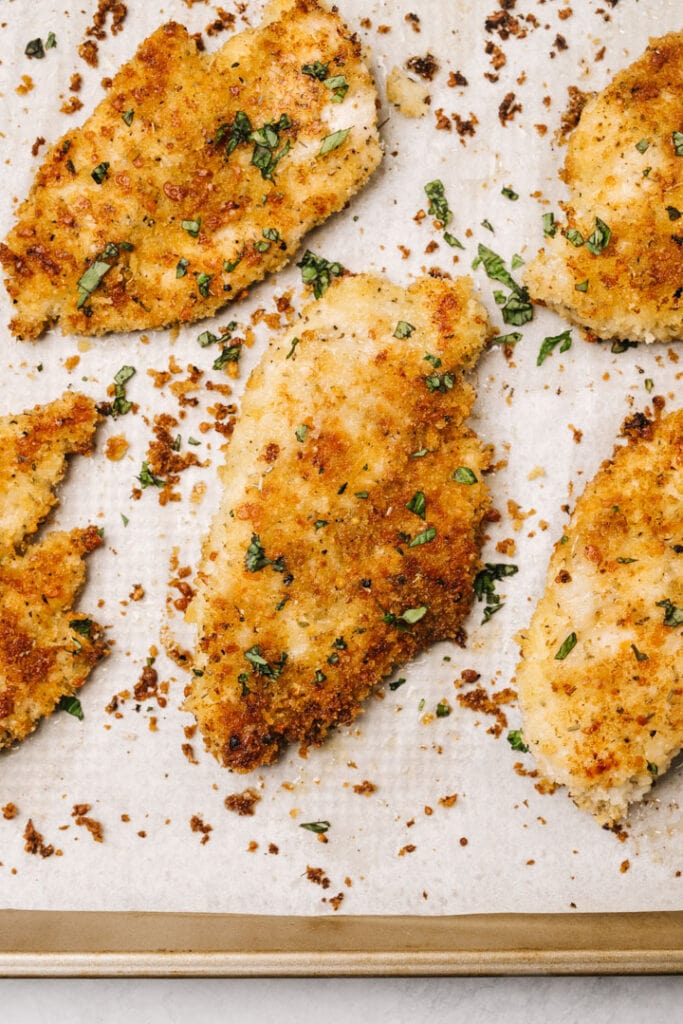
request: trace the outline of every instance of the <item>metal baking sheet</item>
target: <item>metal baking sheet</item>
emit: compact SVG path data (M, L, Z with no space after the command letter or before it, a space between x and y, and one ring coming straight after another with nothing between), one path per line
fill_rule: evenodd
M211 377L211 360L195 344L199 330L235 319L246 325L285 291L298 308L304 300L299 273L293 266L252 291L234 310L196 328L90 341L52 335L31 347L7 339L1 413L28 407L74 385L100 398L123 363L138 368L129 390L145 415L106 425L96 459L74 461L54 524L104 523L108 550L97 554L81 607L94 609L100 599L117 646L83 691L84 727L63 715L46 724L23 748L2 757L0 803L16 802L22 814L13 822L0 821L1 969L7 973L458 973L680 970L681 771L673 771L630 817L623 845L558 795L542 796L529 779L515 775L505 739L487 735L490 722L461 709L444 720L427 715L445 696L454 703L453 681L463 668L475 668L492 690L510 684L518 652L512 636L528 619L568 503L610 451L623 417L648 401L642 382L650 378L672 407L680 401L676 349L656 346L614 354L573 334L572 350L535 367L540 340L567 325L541 310L509 363L495 349L480 362L475 426L503 463L490 484L503 517L483 555L489 560L503 537L515 539L520 573L506 584L506 606L486 625L473 613L466 652L444 645L401 672L408 682L303 761L295 751L255 781L263 798L254 819L236 819L223 809L224 796L254 782L229 776L196 747L197 766L181 754L183 673L165 659L158 632L162 623L183 636L181 617L168 610L168 562L177 546L179 563L192 565L217 497L215 477L221 438L213 435L202 451L211 465L187 472L180 506L161 508L149 491L136 503L129 496L150 438L149 418L171 400L145 372L195 362ZM562 150L553 140L571 85L596 89L643 50L648 36L681 27L676 0L575 5L519 0L514 12L521 29L506 39L485 24L502 9L494 0L400 4L346 0L341 11L366 45L382 98L383 167L347 210L310 236L305 245L358 271L382 272L404 284L432 268L468 273L480 240L506 257L530 258L542 243L541 214L559 207ZM52 143L101 97L100 78L114 73L148 31L172 17L199 31L215 16L215 5L168 0L157 8L131 2L123 31L100 41L100 65L90 70L75 54L96 7L39 0L27 15L8 5L0 88L6 101L0 144L12 185L0 198L3 233L41 158L29 154L39 136ZM104 711L112 695L134 685L152 645L159 646L158 665L171 690L167 710L122 703L119 721ZM448 248L425 216L424 183L443 179L465 252ZM386 82L396 66L429 97L423 118L411 119L386 100ZM23 852L22 829L28 816L65 855L42 863ZM104 824L105 842L96 846L71 823L71 807L85 801ZM24 61L24 43L55 28L58 43L42 62ZM102 454L107 436L124 430L131 445L127 459L110 464ZM83 74L81 113L58 113L75 70ZM234 397L267 342L268 330L261 316ZM434 53L440 68L429 83L405 65L408 59ZM335 815L325 847L298 824ZM237 30L259 20L260 0L235 9ZM494 286L479 269L472 276L495 318ZM329 892L306 879L308 865L321 865L332 880ZM198 813L214 830L205 846L187 824ZM521 108L510 122L500 118L500 105L512 91ZM203 394L200 411L182 422L183 435L195 432L209 402ZM353 792L367 778L378 787L371 799ZM206 487L202 503L190 504L191 488ZM132 603L128 595L139 582L146 598ZM338 913L327 899L339 891L345 896ZM457 791L459 801L449 809L438 800ZM6 323L11 312L3 295L0 315ZM500 191L506 186L520 195L514 203ZM459 71L469 85L448 84Z

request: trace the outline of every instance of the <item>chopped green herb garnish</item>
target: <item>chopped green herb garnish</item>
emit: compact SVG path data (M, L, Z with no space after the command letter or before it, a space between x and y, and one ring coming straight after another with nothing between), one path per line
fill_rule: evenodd
M347 650L347 644L345 641L343 636L337 638L332 642L332 647L337 650Z
M262 232L263 236L267 239L271 241L276 242L280 241L280 235L276 228L264 228Z
M433 374L426 377L424 379L427 390L431 393L437 392L444 393L452 389L455 383L455 377L452 372L448 371L440 375L438 374Z
M520 255L515 253L511 260L511 269L514 270L524 265L525 261Z
M182 220L181 225L182 229L186 231L192 238L197 238L199 234L201 225L201 217L197 217L196 219L190 220Z
M395 330L393 333L393 337L400 339L405 339L410 337L415 330L415 327L406 321L399 321L396 326Z
M25 55L30 58L43 59L45 55L42 39L38 38L28 42L24 51Z
M80 635L90 638L91 630L93 623L91 619L86 618L84 619L77 619L69 621L69 627Z
M665 208L666 209L670 221L674 221L681 218L681 212L676 208L670 205Z
M630 644L637 661L641 662L649 660L648 655L638 650L635 644Z
M302 280L304 284L312 286L315 299L320 299L329 286L332 279L341 276L345 270L339 262L331 262L307 249L302 259L297 265L302 270Z
M620 564L630 564L638 561L637 559L628 557L619 557L615 560Z
M102 162L96 166L91 173L91 176L97 184L101 184L107 177L110 164L107 162Z
M456 469L453 474L453 479L459 483L469 485L477 484L477 478L474 472L468 467L461 466Z
M344 99L349 89L349 85L346 79L342 74L324 79L323 83L325 87L329 89L332 94L330 98L332 102L341 103Z
M452 218L452 213L449 207L444 188L443 182L439 180L435 180L428 183L424 186L424 190L429 200L428 214L435 217L440 221L444 228L448 226Z
M443 700L436 706L435 712L437 718L448 717L451 713L452 709L450 705L447 701Z
M541 366L559 344L559 350L561 353L566 351L571 347L572 343L571 330L566 330L559 335L545 338L541 346L537 359L537 366Z
M165 481L162 479L154 475L150 469L147 461L143 461L140 474L137 478L140 482L143 489L152 486L161 487L165 486Z
M583 293L587 292L589 285L589 279L585 279L584 281L580 282L575 285L575 290Z
M227 261L227 260L223 262L223 268L226 273L232 273L241 262L244 254L241 254L232 261Z
M524 742L521 730L510 730L507 735L507 740L513 750L524 753L528 752L529 748L528 745Z
M545 237L554 237L557 231L557 226L555 222L553 212L542 214L543 232Z
M496 233L492 225L488 219L484 219L481 223L481 225L492 233Z
M320 149L317 155L319 157L323 156L341 146L349 135L351 127L345 129L341 129L323 138Z
M242 111L238 111L233 122L227 124L221 125L215 133L214 142L219 143L227 135L226 147L225 148L226 157L229 157L239 144L249 141L252 128L250 120L246 113Z
M555 660L564 660L577 644L577 636L575 632L571 632L563 642L555 655Z
M683 609L676 606L668 599L656 603L657 607L661 607L665 609L664 624L667 626L674 627L683 624Z
M323 671L317 668L314 675L314 683L319 684L326 681L327 677Z
M639 142L635 144L635 148L642 154L648 149L650 144L648 140L643 138Z
M519 196L514 190L508 187L503 187L501 190L501 194L505 197L512 201L518 200Z
M242 347L239 343L235 345L223 346L220 353L213 363L213 370L221 370L227 363L234 362L238 362L241 356Z
M683 156L683 132L679 131L674 131L672 134L672 139L676 156L680 157Z
M518 332L514 332L504 335L498 336L490 340L489 345L514 345L521 341L523 336Z
M440 358L429 353L425 353L424 359L432 365L436 370L442 366L442 361Z
M297 336L292 340L290 349L285 358L289 359L293 357L295 350L300 341L300 340Z
M565 231L565 237L570 243L576 247L580 247L584 245L585 240L581 232L576 229L572 228Z
M514 326L522 326L533 319L533 307L529 299L528 291L525 287L521 287L511 293L502 309L502 316L504 323Z
M518 572L518 566L510 563L485 563L484 569L480 570L475 577L473 585L474 591L478 601L485 601L484 616L482 624L489 621L491 617L503 607L499 596L496 592L495 584L502 579L514 575Z
M60 699L57 706L59 711L64 711L75 717L80 721L84 721L84 715L81 704L79 699L73 696L64 695Z
M78 281L77 286L79 290L79 297L77 305L78 309L82 308L86 301L99 286L105 276L111 268L111 265L99 260L95 260L92 265L88 268Z
M392 613L384 613L383 620L386 624L395 626L400 629L405 629L407 624L409 626L417 623L425 616L428 610L428 606L421 606L414 608L409 608L397 616Z
M357 498L365 500L369 497L369 492L367 491L358 491L360 492L355 492L354 496Z
M648 772L652 775L656 777L658 774L658 766L654 763L648 761L646 766Z
M288 655L283 651L279 660L270 664L262 655L260 645L255 645L244 652L244 656L252 666L255 675L275 680L282 674Z
M322 834L327 832L331 826L329 821L318 821L303 823L298 826L301 828L310 831L316 834Z
M645 389L649 394L653 389L654 385L654 381L650 378L646 378L644 382Z
M328 78L329 72L329 65L325 64L318 60L314 62L300 67L303 74L320 81L324 81Z
M406 504L406 508L414 514L424 520L426 516L426 498L424 493L418 490Z
M248 137L254 144L254 148L251 160L251 164L259 169L264 180L273 180L273 173L278 163L290 150L291 144L288 138L278 152L279 132L291 127L292 122L287 114L282 114L277 122L268 122L258 129L250 133Z
M178 261L176 268L176 278L181 278L187 275L187 269L189 265L189 261L182 256Z
M134 109L131 109L122 113L122 119L128 127L132 124L134 117Z
M218 341L218 337L208 330L205 330L198 336L197 340L198 344L202 347L207 347L217 342Z
M296 428L295 433L296 439L302 444L305 440L309 430L309 426L305 424L301 424Z
M263 253L269 250L271 245L270 241L261 240L257 240L254 244L254 248L259 252Z
M410 458L421 458L430 453L430 449L424 448L418 450L414 452L409 455Z
M436 535L436 530L434 527L430 527L417 535L412 539L408 545L410 548L422 545L433 541Z
M259 571L268 565L272 564L271 560L265 556L264 549L257 534L253 534L245 556L245 566L248 571L253 573Z
M392 692L396 690L406 683L406 679L403 677L398 678L400 679L395 680L389 684L389 688Z
M128 413L132 407L132 403L126 398L126 383L136 372L135 368L124 364L114 377L114 400L111 404L111 413L116 416Z
M316 532L320 529L325 527L325 526L329 525L329 521L321 519L315 521L314 528Z
M586 248L594 255L599 255L606 249L611 237L611 230L605 222L596 216L594 230L586 241Z
M480 243L478 249L478 261L482 264L489 279L497 281L505 285L514 291L518 291L519 287L509 272L505 269L504 262L500 256L492 250Z
M445 242L450 246L459 249L464 250L464 246L459 240L459 239L447 231L444 231L443 237Z
M615 340L611 346L611 352L615 354L620 354L631 348L634 348L638 346L637 342L621 339L623 340Z
M209 288L212 277L212 275L202 272L200 273L196 273L196 279L199 292L202 297L209 297L210 293Z
M47 35L44 46L45 50L51 49L56 47L57 43L55 32L51 31Z

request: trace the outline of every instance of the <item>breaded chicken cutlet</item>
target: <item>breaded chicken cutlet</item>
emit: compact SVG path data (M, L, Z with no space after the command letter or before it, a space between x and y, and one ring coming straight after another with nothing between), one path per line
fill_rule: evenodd
M15 314L10 326L17 338L33 339L58 321L63 332L93 335L191 322L214 314L249 285L290 261L304 233L342 207L366 181L382 157L376 126L376 91L356 37L350 34L338 16L312 0L273 0L260 27L232 36L216 54L202 54L184 27L166 23L143 42L134 58L117 73L107 95L82 127L70 131L49 151L0 253Z
M653 421L638 413L623 424L627 443L616 449L579 498L570 521L550 560L546 590L521 641L522 660L516 675L524 722L524 738L545 777L567 787L577 805L595 815L600 823L611 824L623 817L630 802L644 797L657 777L665 772L683 744L683 650L680 643L683 620L683 410Z
M295 337L290 333L275 341L249 379L222 473L224 494L205 546L194 598L187 617L199 627L195 675L184 706L196 716L207 747L223 765L244 772L276 760L286 743L319 744L333 726L350 723L361 712L361 703L391 671L437 640L463 638L462 625L470 607L489 495L482 478L490 459L475 433L465 425L476 395L463 373L474 365L490 333L487 315L464 277L455 282L424 278L405 291L377 276L338 278L320 301L306 306Z
M52 713L62 697L73 695L82 686L95 663L107 652L100 627L84 614L71 610L85 579L85 556L103 543L96 527L49 532L43 540L26 546L26 542L57 502L54 489L66 471L67 456L73 453L87 454L91 451L98 415L91 398L68 392L59 399L19 415L0 417L0 749L23 739L33 731L41 718Z
M683 337L683 165L683 33L674 33L652 41L642 57L615 77L610 86L587 101L569 142L563 176L569 192L566 224L557 231L528 268L523 278L533 300L543 303L571 321L589 328L597 337L649 342L678 340Z

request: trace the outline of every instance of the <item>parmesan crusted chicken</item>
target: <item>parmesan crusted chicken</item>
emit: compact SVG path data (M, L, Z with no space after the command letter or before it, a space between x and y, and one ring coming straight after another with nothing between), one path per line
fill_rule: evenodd
M489 495L482 478L490 457L466 422L476 396L462 374L474 364L489 334L488 318L465 277L454 283L425 277L405 291L376 276L338 278L321 301L306 306L296 333L276 340L250 378L222 473L224 494L205 547L189 619L197 624L199 637L194 679L185 706L197 719L208 749L225 765L242 772L276 760L285 743L319 744L334 725L350 723L361 711L361 703L392 670L435 641L463 638L462 623L470 607Z
M115 77L107 95L82 127L68 132L48 154L0 252L15 313L10 329L21 339L33 339L59 320L62 332L94 335L190 322L212 315L251 284L291 259L303 234L343 207L381 161L376 124L376 92L357 40L337 16L312 0L275 0L268 8L261 27L232 36L215 54L203 54L183 26L170 22L153 33Z
M72 696L86 679L94 664L107 652L100 627L82 613L71 610L85 579L84 557L103 543L96 527L49 532L43 540L25 547L24 543L57 502L53 489L65 474L67 454L90 452L98 417L93 401L83 395L67 393L60 399L17 416L0 418L0 661L0 747L8 746L30 735L41 718L51 713L62 697Z
M625 815L629 802L640 799L667 768L683 744L683 651L680 640L683 621L683 410L653 421L638 413L623 424L627 443L617 448L579 498L573 516L551 558L547 588L521 641L522 660L516 680L524 717L524 738L542 771L549 779L566 786L577 805L593 813L601 823L614 823Z
M618 75L604 91L588 100L569 142L563 177L568 187L567 222L546 244L524 275L531 297L590 330L600 338L618 338L649 342L677 340L683 336L683 206L683 32L652 40L643 57Z

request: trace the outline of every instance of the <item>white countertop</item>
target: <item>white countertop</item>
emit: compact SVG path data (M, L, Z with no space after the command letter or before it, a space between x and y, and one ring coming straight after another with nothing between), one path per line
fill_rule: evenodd
M52 980L23 979L0 981L1 1020L7 1024L32 1024L37 1021L64 1024L162 1024L188 1021L251 1024L275 1019L279 1024L322 1018L326 1024L342 1024L362 1018L377 1024L464 1022L478 1024L503 1021L507 1024L573 1024L578 1021L587 1024L638 1024L647 1018L649 1024L679 1020L683 996L683 977L652 977L521 978L313 979L150 979Z

